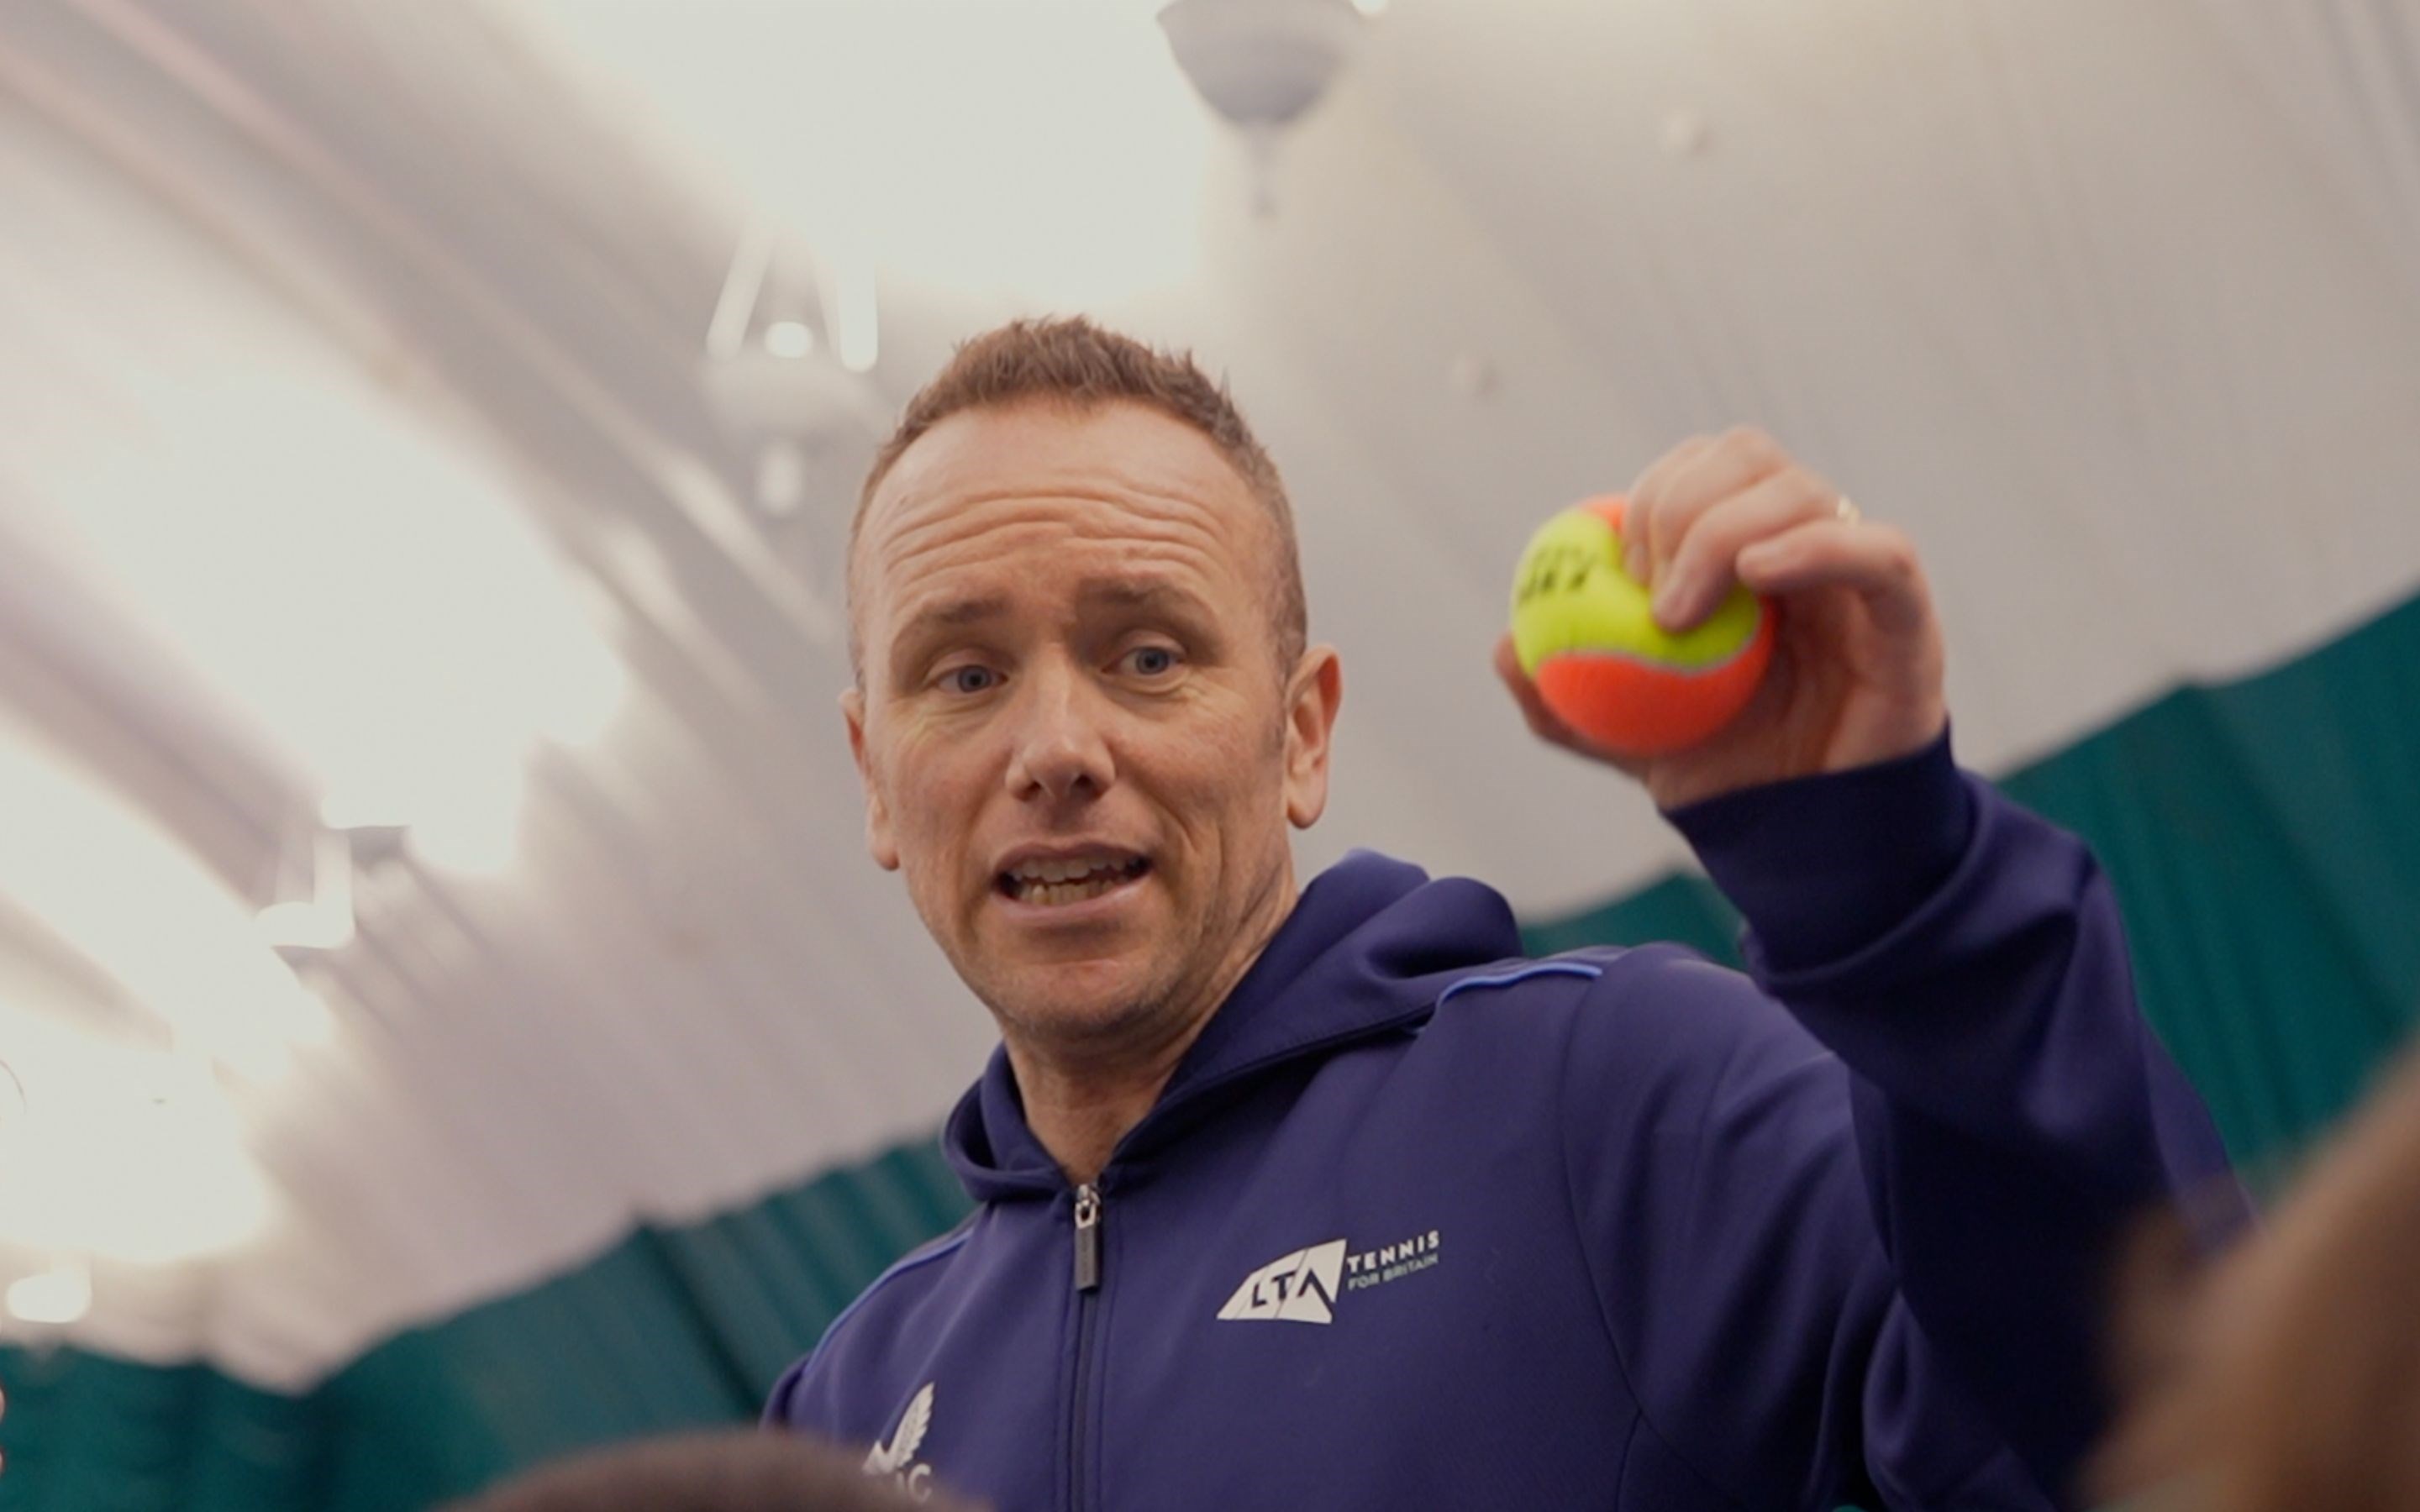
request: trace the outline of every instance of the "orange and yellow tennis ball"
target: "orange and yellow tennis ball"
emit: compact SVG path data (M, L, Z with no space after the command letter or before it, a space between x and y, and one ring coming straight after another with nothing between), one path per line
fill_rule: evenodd
M1738 585L1708 619L1684 632L1667 632L1651 615L1649 590L1623 571L1621 529L1625 500L1610 497L1586 501L1552 517L1533 536L1521 558L1512 594L1512 627L1517 659L1551 711L1590 741L1618 755L1646 757L1684 749L1711 736L1746 706L1769 663L1774 637L1773 607Z

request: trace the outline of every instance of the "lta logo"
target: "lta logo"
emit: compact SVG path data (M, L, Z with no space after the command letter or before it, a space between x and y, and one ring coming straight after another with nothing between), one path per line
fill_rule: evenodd
M1342 1239L1295 1251L1265 1265L1249 1275L1217 1315L1220 1320L1273 1320L1330 1324L1349 1243Z

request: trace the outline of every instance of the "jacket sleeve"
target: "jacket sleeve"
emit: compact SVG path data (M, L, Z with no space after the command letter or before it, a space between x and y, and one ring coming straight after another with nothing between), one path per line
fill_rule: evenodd
M1598 1273L1610 1289L1644 1273L1653 1299L1608 1293L1606 1314L1648 1424L1673 1453L1744 1505L1810 1505L1863 1494L1892 1507L2069 1505L2079 1464L2104 1425L2102 1316L2115 1242L2133 1222L2166 1206L2213 1238L2244 1214L2214 1127L2136 1011L2115 899L2085 846L1956 769L1946 739L1900 762L1730 795L1670 815L1746 919L1750 981L1668 951L1633 952L1606 974L1606 1031L1618 1024L1626 1059L1610 1073L1621 1147L1663 1148L1664 1173L1601 1141L1568 1146L1581 1225L1647 1224Z
M2249 1217L2211 1117L2137 1010L2117 899L2084 843L1955 767L1947 733L1928 748L1886 764L1719 797L1671 816L1746 921L1749 974L1846 1065L1858 1156L1877 1233L1915 1322L2046 1488L2064 1496L2107 1418L2103 1320L2115 1245L2130 1226L2165 1207L2212 1242Z

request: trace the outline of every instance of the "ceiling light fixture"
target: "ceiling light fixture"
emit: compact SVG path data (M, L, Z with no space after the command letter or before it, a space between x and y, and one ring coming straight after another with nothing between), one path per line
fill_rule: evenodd
M1264 216L1275 213L1274 160L1280 136L1324 97L1350 56L1367 11L1349 0L1172 0L1157 15L1176 60L1203 100L1221 116L1241 131L1253 156L1255 208Z
M795 320L777 320L768 325L762 338L765 350L774 357L792 360L801 359L812 353L814 347L814 332L807 324Z

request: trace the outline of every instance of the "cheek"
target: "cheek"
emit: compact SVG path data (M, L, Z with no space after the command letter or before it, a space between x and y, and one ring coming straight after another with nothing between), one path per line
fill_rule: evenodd
M1264 714L1256 708L1216 722L1187 743L1183 764L1184 796L1176 801L1180 822L1194 818L1199 839L1216 841L1231 861L1256 849L1258 829L1268 826L1282 834L1283 732L1271 733Z
M912 738L903 739L894 749L887 790L892 827L910 860L932 860L937 850L969 835L982 789L979 748L973 741Z

